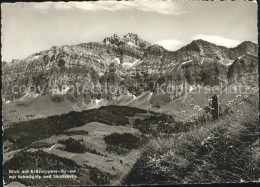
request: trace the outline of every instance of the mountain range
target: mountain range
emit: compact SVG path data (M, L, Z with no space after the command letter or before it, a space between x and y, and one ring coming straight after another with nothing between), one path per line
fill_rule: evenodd
M47 50L39 52L21 60L14 60L10 62L3 62L2 67L2 97L5 104L14 101L23 101L35 98L45 97L51 94L67 96L69 103L83 103L87 106L98 105L117 104L133 106L144 108L160 107L163 104L158 104L157 100L164 101L163 105L175 100L184 95L176 95L177 90L170 93L165 93L168 86L174 85L189 88L188 92L195 88L209 86L211 87L217 85L230 83L235 80L245 85L256 86L258 78L258 45L249 41L246 41L233 48L229 48L216 45L200 39L192 41L191 43L175 51L169 51L157 44L154 45L142 39L136 34L129 33L121 38L115 34L111 37L107 37L101 42L93 42L74 45L55 46ZM236 80L240 74L245 74L242 79ZM76 87L79 92L75 92ZM119 88L124 87L123 91Z

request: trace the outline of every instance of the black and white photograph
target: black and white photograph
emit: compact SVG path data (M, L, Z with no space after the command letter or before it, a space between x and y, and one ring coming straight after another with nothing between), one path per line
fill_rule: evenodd
M2 142L2 162L4 186L96 186L107 185L111 186L234 183L260 182L259 107L258 28L258 5L256 1L156 1L152 0L118 1L109 1L27 2L1 2L1 52Z

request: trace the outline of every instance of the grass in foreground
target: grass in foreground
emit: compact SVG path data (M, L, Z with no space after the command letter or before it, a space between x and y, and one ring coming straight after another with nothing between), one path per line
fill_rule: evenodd
M260 163L259 136L258 105L257 101L254 97L255 100L250 100L244 104L232 109L228 115L222 117L219 121L200 124L192 128L189 132L181 133L166 137L156 137L151 140L146 150L140 158L135 164L128 176L124 179L123 184L148 184L193 183L232 182L255 181L259 181L260 177Z

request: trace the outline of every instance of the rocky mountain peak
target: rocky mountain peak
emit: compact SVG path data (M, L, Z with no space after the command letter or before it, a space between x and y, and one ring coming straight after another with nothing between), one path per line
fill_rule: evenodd
M236 47L234 48L229 49L231 50L231 58L233 58L241 56L245 54L251 55L257 57L258 57L258 45L250 41L245 41L243 42Z
M136 34L132 33L129 33L125 35L121 38L115 34L114 35L110 37L106 37L103 41L104 43L109 44L113 44L118 46L119 45L123 45L127 44L131 47L141 48L139 49L142 50L149 48L147 47L151 46L151 44L142 39Z
M214 44L213 44L207 41L200 39L196 39L198 40L194 40L190 43L196 43L198 45L216 45Z
M209 48L213 48L220 47L216 45L207 41L200 39L196 40L194 40L189 44L192 46L197 46L195 47L202 49Z
M150 54L154 54L161 55L167 50L165 49L161 46L157 44L155 44L150 46L149 46L147 50L147 52Z
M239 46L245 46L254 45L258 45L250 41L245 41L238 45Z
M245 41L241 43L234 48L231 49L244 50L242 51L249 50L249 51L256 50L257 49L258 51L258 45L250 41Z
M128 39L131 38L140 40L140 38L137 34L131 33L127 33L129 34L124 35L124 38Z
M106 37L103 41L103 43L110 44L112 44L119 45L121 41L121 39L118 35L114 34L114 35L110 37Z

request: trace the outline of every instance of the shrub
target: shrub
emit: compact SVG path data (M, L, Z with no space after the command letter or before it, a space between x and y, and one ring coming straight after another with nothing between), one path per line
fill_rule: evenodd
M88 166L88 167L90 170L90 178L94 183L95 181L96 185L105 185L109 184L111 179L111 175L109 173L103 172L99 170L96 168L95 168Z
M53 146L51 145L55 145L53 143L49 143L41 141L39 142L34 142L31 144L30 145L28 148L33 148L37 149L42 148L47 148Z
M72 131L64 131L63 134L68 136L77 135L86 135L90 134L86 131L82 130L74 130Z
M111 106L101 106L100 109L101 110L107 111L115 115L121 116L132 117L139 113L146 113L147 111L145 110L133 107L118 106L114 105L109 105Z
M108 135L104 137L104 141L109 145L117 146L125 149L129 149L129 150L138 148L142 143L142 139L139 137L129 133L120 134L118 133L115 133Z
M78 140L72 139L74 138L68 138L70 139L63 140L59 140L58 143L60 143L64 145L65 145L65 146L64 150L68 152L79 153L85 153L87 150L85 146Z

